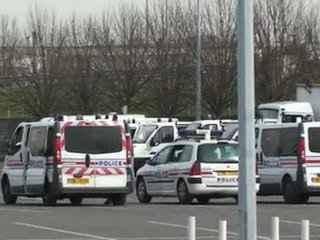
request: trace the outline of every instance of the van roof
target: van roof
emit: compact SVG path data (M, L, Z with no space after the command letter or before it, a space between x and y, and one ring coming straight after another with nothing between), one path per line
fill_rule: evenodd
M289 101L281 101L277 102L265 103L259 105L258 109L267 108L279 108L279 109L283 108L286 110L284 111L293 112L298 112L309 113L313 113L313 111L310 103L308 102Z

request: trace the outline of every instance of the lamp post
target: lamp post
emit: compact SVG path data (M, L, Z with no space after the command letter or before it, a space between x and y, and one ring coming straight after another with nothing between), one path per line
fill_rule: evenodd
M201 107L202 109L201 102L201 98L202 100L201 93L201 67L201 18L200 14L201 14L200 0L197 0L197 48L196 52L197 57L196 68L196 120L200 120L201 118Z
M256 205L256 193L255 188L256 182L255 175L255 144L254 121L254 104L255 100L254 93L254 50L253 27L253 0L238 0L238 85L238 108L239 130L239 145L240 149L239 174L239 240L257 240Z

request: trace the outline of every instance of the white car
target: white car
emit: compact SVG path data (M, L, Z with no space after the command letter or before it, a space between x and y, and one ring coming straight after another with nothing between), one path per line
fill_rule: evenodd
M238 179L239 159L238 146L237 142L225 140L182 140L169 144L161 150L137 172L136 189L136 194L140 203L149 203L153 197L158 196L168 197L169 196L178 196L179 202L184 204L191 203L195 197L201 203L208 203L211 198L232 197L237 199L238 193ZM259 183L260 179L256 175L256 191L259 191Z

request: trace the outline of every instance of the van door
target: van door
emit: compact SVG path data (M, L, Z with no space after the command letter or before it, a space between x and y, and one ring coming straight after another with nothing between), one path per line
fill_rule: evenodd
M93 143L95 131L92 131L93 126L84 126L86 121L75 121L73 122L60 122L61 146L61 163L62 185L63 188L70 189L93 188L95 185L95 165L94 158L93 154L94 142Z
M48 125L44 123L45 124L34 125L30 127L29 131L28 144L28 148L26 169L25 188L27 193L42 193L44 186L47 169L47 158L45 155L47 141Z
M308 123L303 123L304 129L304 141L305 149L305 163L306 183L307 187L319 188L318 192L319 190L320 192L320 140L319 142L320 136L320 124L317 122L312 122ZM317 189L313 190L317 191Z
M259 160L260 165L259 172L261 182L260 185L260 189L261 193L269 194L276 193L280 193L280 186L281 182L277 181L281 171L280 165L279 152L281 127L276 128L266 128L262 129L261 134L258 151L257 152Z
M25 156L26 150L26 146L25 142L27 137L27 129L26 125L19 125L16 129L11 139L7 155L5 159L5 167L8 168L10 185L13 193L24 193L24 176L25 170L26 154Z
M90 130L93 133L89 135L89 138L93 142L92 149L88 149L93 155L93 159L95 163L96 168L95 183L95 188L123 188L127 186L128 177L127 172L127 167L126 162L127 160L126 137L122 127L118 126L110 126L99 126L91 127Z

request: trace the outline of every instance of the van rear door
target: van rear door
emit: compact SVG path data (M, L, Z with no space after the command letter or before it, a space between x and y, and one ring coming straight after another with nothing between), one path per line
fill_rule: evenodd
M87 187L110 188L125 187L127 183L126 166L126 153L125 134L122 127L113 125L105 125L103 121L97 121L93 122L84 124L86 125L67 126L64 131L64 145L62 151L62 155L64 179L63 182L65 187Z
M304 135L305 157L305 169L306 175L307 187L319 187L320 189L320 140L319 142L320 136L320 123L318 122L311 122L309 123L303 123L304 131Z

